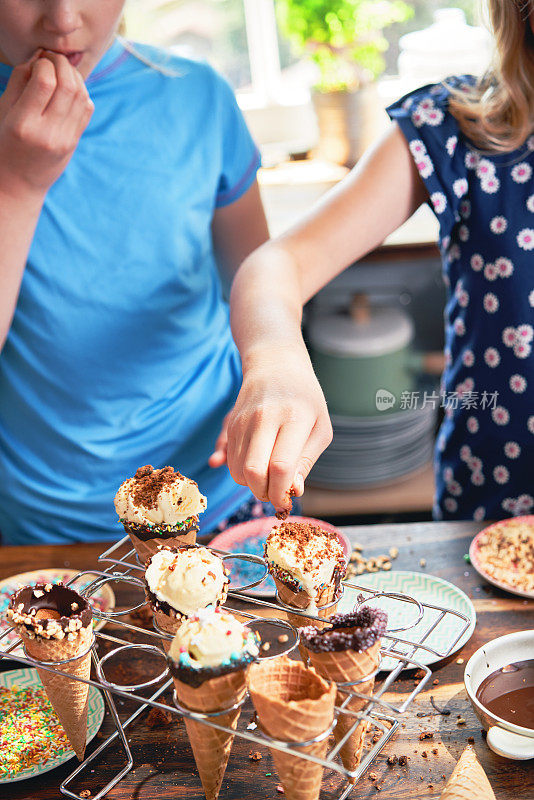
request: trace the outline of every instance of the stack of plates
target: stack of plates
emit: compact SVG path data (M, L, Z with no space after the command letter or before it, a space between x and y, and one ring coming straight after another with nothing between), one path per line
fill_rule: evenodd
M332 416L334 435L332 443L318 460L310 475L310 483L329 488L347 489L390 481L424 466L432 457L436 416L436 410L429 404L419 409L384 414L380 416L360 417Z

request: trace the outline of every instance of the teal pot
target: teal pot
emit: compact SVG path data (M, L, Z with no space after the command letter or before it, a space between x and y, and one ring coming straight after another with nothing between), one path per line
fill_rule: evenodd
M401 410L401 399L404 393L417 391L417 375L425 369L424 356L414 352L412 345L414 330L412 319L399 308L366 308L358 314L317 314L308 322L307 331L310 356L317 376L325 395L330 413L335 415L365 417L376 416Z

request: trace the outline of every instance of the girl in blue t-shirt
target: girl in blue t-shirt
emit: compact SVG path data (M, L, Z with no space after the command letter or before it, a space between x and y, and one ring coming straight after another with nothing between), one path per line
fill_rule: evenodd
M328 196L307 219L280 238L263 246L244 263L234 284L234 314L242 312L248 292L237 293L246 279L257 294L271 292L271 309L277 305L272 286L279 286L279 307L289 306L288 295L294 298L294 309L345 267L379 244L423 203L429 201L440 223L440 245L448 294L445 312L446 340L442 390L446 397L446 415L436 442L436 518L479 519L524 515L534 511L534 349L534 13L530 4L489 1L498 57L491 72L479 81L465 76L414 91L388 109L394 123L382 140L370 150L347 179Z
M201 532L209 533L232 519L265 513L261 501L286 508L290 486L300 495L307 469L330 439L330 428L324 400L299 335L300 311L288 300L289 327L279 306L270 313L270 300L244 276L234 293L237 308L233 321L239 352L234 344L219 269L230 282L241 261L268 236L255 176L260 159L228 84L206 65L114 38L125 0L1 0L0 11L0 521L3 543L60 542L114 538L120 533L112 502L119 484L142 464L172 465L198 482L209 503ZM228 449L233 478L226 464L226 432L219 433L240 389L243 367L244 377L237 413L230 418Z

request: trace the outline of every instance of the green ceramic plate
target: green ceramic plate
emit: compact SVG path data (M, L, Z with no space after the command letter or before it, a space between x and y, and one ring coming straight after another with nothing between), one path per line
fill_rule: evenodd
M68 747L59 751L43 763L28 768L17 773L0 776L0 784L19 781L34 777L50 770L62 764L75 756L74 750ZM41 684L37 670L33 668L24 668L0 673L0 687L11 688L15 685L20 689L33 688L40 688ZM87 739L88 743L95 737L103 721L105 710L105 704L101 693L96 687L90 686L88 698L88 724Z
M338 612L348 613L356 604L358 595L381 591L409 595L424 603L440 606L462 613L469 619L469 625L451 652L456 652L471 638L476 622L476 614L473 604L466 594L448 581L428 574L404 571L380 572L355 577L350 581L364 589L349 588L346 584L344 594L338 606ZM385 597L378 597L369 602L371 606L381 608L388 613L388 629L396 628L408 625L417 618L418 608L413 604ZM438 624L424 643L441 653L445 652L457 637L465 623L462 619L448 613ZM439 611L425 608L423 617L414 627L392 634L407 640L416 642L439 616ZM442 659L420 648L412 655L420 664L429 665ZM382 670L391 671L399 663L395 658L385 657L382 664ZM410 649L408 645L399 645L399 652L408 653Z

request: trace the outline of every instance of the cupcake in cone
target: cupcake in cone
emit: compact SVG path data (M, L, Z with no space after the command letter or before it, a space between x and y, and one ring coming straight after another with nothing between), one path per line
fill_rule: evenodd
M339 683L362 681L344 691L340 688L337 692L336 704L341 705L347 698L347 692L354 691L370 697L374 686L374 672L379 668L381 639L386 629L387 617L386 612L368 607L364 607L359 611L347 614L337 614L329 619L330 627L319 630L312 626L300 630L302 646L308 651L311 663L317 672L326 679ZM360 762L367 725L367 721L359 723L340 749L340 754L343 764L348 771L354 771ZM334 732L336 743L342 740L358 720L354 715L340 712ZM367 701L361 698L353 697L344 708L355 714L363 709Z
M207 508L207 500L200 492L196 483L176 472L169 465L158 470L148 465L138 469L133 477L123 482L118 490L114 500L117 513L136 550L142 565L162 545L176 546L195 543L198 530L198 515Z
M48 662L60 672L51 672L37 667L40 678L49 699L79 760L83 760L86 743L87 725L88 684L75 680L68 675L89 680L91 668L91 656L90 647L93 637L92 612L88 602L75 591L61 584L47 584L23 587L12 596L6 615L22 638L26 655L38 661ZM54 665L54 662L72 658L69 663Z
M280 600L286 604L326 619L336 612L337 605L333 602L338 595L341 580L346 570L346 558L337 534L308 523L285 522L273 528L267 538L265 546L265 557L271 574L275 582ZM300 615L288 613L288 619L297 629L311 624L319 628L323 627L321 623ZM302 658L306 660L306 655L300 647Z
M273 738L289 742L308 741L325 732L332 725L336 690L334 685L326 682L313 669L308 669L300 662L284 657L263 661L251 667L248 682L249 691L256 711L261 729ZM300 758L296 755L272 748L272 753L276 769L286 796L287 800L317 800L320 793L323 770L322 765ZM328 745L328 736L320 741L307 746L298 748L298 752L311 754L324 759Z
M441 795L441 800L495 800L495 795L487 777L471 746L466 747Z
M236 730L241 708L231 708L244 698L246 690L246 677L249 665L258 658L259 644L256 634L239 622L233 615L218 608L208 608L182 622L171 644L168 654L168 659L175 686L176 695L181 706L191 710L205 713L229 710L214 717L213 722L231 729ZM185 716L185 724L202 784L207 800L217 800L234 738L233 734L217 730Z
M183 620L192 615L200 609L218 607L224 603L227 596L229 581L222 559L205 547L196 547L187 545L182 547L162 547L147 561L144 579L147 599L153 612L154 620L159 629L174 636ZM163 639L163 645L167 653L170 645L170 640Z

